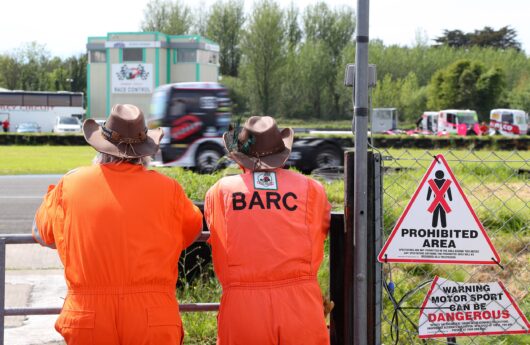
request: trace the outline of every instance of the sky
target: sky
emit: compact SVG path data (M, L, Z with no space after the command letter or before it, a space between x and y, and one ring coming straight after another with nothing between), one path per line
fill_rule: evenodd
M140 31L140 27L148 0L115 1L111 0L4 0L2 6L3 17L0 21L0 53L8 53L28 42L34 41L45 46L52 56L64 58L86 52L85 46L89 36L104 36L109 32L119 32ZM385 45L395 44L403 46L412 46L420 36L430 44L446 30L460 30L464 32L471 32L489 26L496 30L508 25L517 31L517 38L526 54L530 56L530 0L370 0L370 22L369 33L370 39L381 39ZM207 8L216 0L181 0L193 9ZM323 0L331 7L347 5L356 10L358 0ZM294 4L302 10L308 5L316 4L317 0L293 0ZM245 10L251 11L254 0L245 0ZM285 5L289 3L284 0L278 2Z

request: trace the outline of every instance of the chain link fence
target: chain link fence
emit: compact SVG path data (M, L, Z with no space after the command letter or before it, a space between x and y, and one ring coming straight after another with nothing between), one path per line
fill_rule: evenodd
M530 315L530 151L499 151L493 152L466 150L430 151L412 149L408 150L377 150L383 157L383 229L385 241L417 188L421 180L437 154L443 154L448 164L484 228L501 259L501 265L486 265L389 263L383 264L383 301L381 321L382 344L497 344L530 345L530 334L502 335L492 336L481 335L484 323L477 324L473 336L445 336L442 329L440 338L420 339L418 333L421 306L435 277L461 283L485 283L501 281L527 319ZM516 313L502 314L507 308L506 303L496 300L491 296L486 300L480 300L490 309L496 309L498 313L486 313L479 316L489 320L507 319L517 326L528 327L525 320ZM448 320L456 315L455 310L449 310L449 303L438 302L436 306L437 313L449 313ZM465 310L452 323L458 327L469 329L471 321L465 317ZM455 293L450 289L444 289L445 300L462 299L462 292ZM507 323L498 322L500 329ZM469 300L474 299L472 293L468 293Z

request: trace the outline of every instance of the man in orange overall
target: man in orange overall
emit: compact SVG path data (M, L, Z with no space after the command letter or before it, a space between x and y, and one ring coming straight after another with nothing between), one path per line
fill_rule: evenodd
M273 118L253 116L241 128L226 132L223 138L231 158L243 168L243 174L221 178L207 193L205 204L205 217L211 232L209 242L212 248L213 261L216 274L223 287L223 292L218 319L218 345L329 345L329 337L324 315L322 294L317 279L317 273L323 258L324 242L328 231L330 219L330 206L321 183L293 171L282 169L290 153L293 140L293 129L279 130Z
M178 272L178 262L181 251L192 243L200 233L202 226L202 213L186 196L182 188L175 180L145 168L148 158L157 151L162 134L161 130L146 130L143 113L134 105L116 105L103 127L91 119L84 121L83 130L87 142L99 152L94 165L77 169L65 175L56 186L51 186L36 214L32 235L42 245L56 248L64 266L68 292L60 315L55 326L69 345L174 345L182 343L183 331L175 291Z

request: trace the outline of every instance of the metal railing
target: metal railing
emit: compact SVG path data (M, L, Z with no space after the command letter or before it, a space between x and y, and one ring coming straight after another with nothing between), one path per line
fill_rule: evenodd
M5 288L6 266L6 245L11 244L38 244L31 234L0 234L0 345L4 345L5 316L47 315L53 315L60 314L62 307L27 307L5 308ZM184 303L179 305L180 312L207 312L218 311L219 307L219 303ZM332 213L330 232L339 234L343 232L343 221L344 217L342 213ZM196 242L204 242L209 238L210 232L202 232L200 236L197 238ZM341 287L333 289L336 291L341 291ZM329 284L333 286L333 279ZM202 209L201 205L197 205Z
M0 234L0 344L4 344L5 316L47 315L51 315L60 314L62 308L58 307L49 307L45 308L29 307L5 308L5 286L6 264L6 244L38 244L31 234ZM186 303L178 305L181 312L200 312L217 311L219 307L219 303ZM203 232L195 242L205 242L209 236L209 232Z

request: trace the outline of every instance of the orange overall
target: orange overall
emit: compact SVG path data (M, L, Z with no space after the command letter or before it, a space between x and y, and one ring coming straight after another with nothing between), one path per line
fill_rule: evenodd
M68 291L61 313L56 323L56 329L63 335L68 345L129 345L173 345L182 343L183 331L175 291L178 272L178 261L182 249L190 245L199 234L202 227L202 216L200 211L185 195L180 185L175 181L156 172L147 170L141 166L123 163L98 165L82 168L64 176L56 186L51 186L36 215L33 233L34 238L43 245L56 247L64 267Z
M209 241L211 245L215 272L224 289L218 319L218 345L329 345L329 337L324 316L322 295L317 280L317 273L323 258L324 242L328 232L330 217L330 205L321 184L303 175L285 169L276 169L271 173L247 171L241 175L226 177L217 182L207 193L205 205L205 217L211 232Z

